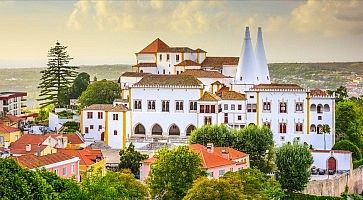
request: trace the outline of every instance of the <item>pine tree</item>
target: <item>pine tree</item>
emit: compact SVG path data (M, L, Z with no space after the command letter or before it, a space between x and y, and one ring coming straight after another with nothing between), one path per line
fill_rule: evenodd
M41 78L41 82L37 88L41 89L39 101L42 101L41 106L44 107L48 105L53 104L57 107L63 106L65 104L64 99L68 99L63 96L68 94L68 89L77 75L78 73L75 71L78 67L68 65L72 58L68 54L67 50L67 46L63 46L58 41L55 46L50 48L48 55L48 60L47 69L41 71L42 76Z

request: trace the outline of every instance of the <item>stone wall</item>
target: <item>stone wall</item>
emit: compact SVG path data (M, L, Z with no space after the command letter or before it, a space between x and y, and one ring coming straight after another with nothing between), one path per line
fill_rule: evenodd
M310 181L307 185L303 193L315 195L330 196L340 196L344 191L347 184L349 188L349 193L357 193L361 194L363 191L363 166L358 167L360 168L354 169L351 173L347 173L339 175L331 179L328 179L316 181Z

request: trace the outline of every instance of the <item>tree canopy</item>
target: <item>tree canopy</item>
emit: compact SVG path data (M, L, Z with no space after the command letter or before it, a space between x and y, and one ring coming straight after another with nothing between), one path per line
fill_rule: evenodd
M79 67L69 66L68 64L72 58L68 54L67 50L67 46L63 46L58 41L55 46L50 48L48 55L48 60L47 69L41 71L42 76L41 78L41 82L38 87L41 91L40 92L40 97L38 100L42 102L40 105L45 106L53 104L57 107L63 106L65 103L65 98L68 88L72 85L73 79L77 76L77 72L75 70Z
M177 200L182 199L190 188L192 187L193 181L202 176L207 175L202 167L201 159L198 154L191 151L188 146L180 146L170 150L166 148L162 148L155 156L156 160L154 164L151 167L151 173L147 181L151 191L151 195L153 199L172 199Z
M345 150L350 151L352 152L352 156L353 160L358 160L362 159L362 155L359 148L354 144L348 140L342 140L336 143L335 143L332 149L335 150Z
M229 147L233 145L234 140L234 136L231 131L226 125L222 124L220 125L206 125L196 129L192 131L192 132L189 138L189 143L194 144L201 144L205 146L209 143L213 143L215 146L220 147Z
M90 76L88 73L84 72L80 73L79 73L77 77L74 80L72 85L69 90L69 96L68 94L69 99L76 99L81 96L82 92L85 91L90 83Z
M140 171L140 167L141 161L145 160L148 156L139 152L135 150L134 146L131 142L130 144L127 148L121 149L119 153L120 157L119 169L128 169L137 177L139 177Z
M313 162L313 158L309 149L304 145L296 143L291 144L285 144L277 150L276 157L276 162L278 170L277 171L277 175L282 188L289 192L298 192L302 191L309 180L311 174L310 169Z
M87 89L83 92L79 98L79 102L82 108L83 107L88 106L94 104L112 104L115 99L120 98L120 93L119 86L114 82L113 81L101 80L102 81L98 81L91 83L93 84L88 85Z

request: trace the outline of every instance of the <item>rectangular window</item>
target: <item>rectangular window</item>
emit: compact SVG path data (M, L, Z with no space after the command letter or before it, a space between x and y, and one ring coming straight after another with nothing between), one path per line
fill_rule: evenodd
M224 110L228 110L228 104L224 104Z
M297 102L296 105L296 111L303 111L303 103L301 102Z
M252 99L255 97L252 95L249 97Z
M301 123L296 123L295 126L295 131L298 132L302 132L303 130L303 124Z
M219 176L223 176L225 173L225 169L221 169L220 171L219 169Z
M75 174L75 164L72 164L72 169L71 167L72 171L72 174Z
M204 117L204 124L206 125L210 125L212 122L212 117Z
M222 105L220 103L218 106L218 113L222 112Z
M205 113L210 113L210 105L205 105Z
M235 110L235 104L231 104L231 110Z
M162 103L162 112L169 112L169 101L163 100Z
M147 101L148 105L148 110L151 111L155 111L155 100L149 100Z
M281 102L280 105L280 113L287 113L287 103L285 102Z
M117 130L114 130L114 135L117 135Z
M89 128L87 127L85 127L85 133L88 134L89 132Z
M214 173L212 172L210 172L209 175L212 179L214 177Z
M141 100L134 100L134 109L139 110L143 109L142 108Z
M87 119L92 119L93 117L93 112L87 112Z
M322 116L318 116L318 120L322 120Z
M200 105L200 113L204 113L205 112L204 109L204 105Z
M183 111L184 110L183 101L176 101L176 106L175 104L176 108L176 111Z
M171 55L167 54L167 59L165 60L169 61L170 60L170 56Z
M177 54L176 57L176 62L179 62L179 54Z
M211 105L211 113L215 113L215 105Z
M224 116L224 123L227 124L228 124L228 113L225 113Z
M197 102L195 101L190 101L190 111L197 111Z
M279 133L286 133L286 127L287 129L286 124L286 123L279 123Z
M256 112L256 104L247 104L247 112Z
M102 125L99 125L98 128L98 130L101 130L102 129Z
M94 129L94 125L90 125L90 129Z
M238 106L238 110L242 110L242 105L240 103Z
M162 54L159 55L159 60L162 61Z
M113 114L113 120L118 120L118 114Z
M238 115L237 118L240 122L242 120L242 116L240 115Z
M103 112L98 112L98 119L103 119Z
M55 168L54 172L57 176L58 174L58 170L56 169Z
M66 176L67 174L67 168L65 167L63 167L63 176Z
M270 111L271 109L271 103L269 102L263 102L263 111Z

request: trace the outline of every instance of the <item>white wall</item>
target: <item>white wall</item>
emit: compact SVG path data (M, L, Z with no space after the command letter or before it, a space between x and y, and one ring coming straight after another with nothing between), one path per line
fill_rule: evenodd
M333 157L335 158L337 162L336 161L337 166L337 170L343 170L345 171L352 170L352 154L350 153L342 153L331 151L322 152L318 152L312 151L312 155L314 160L313 165L314 166L321 169L327 169L328 158Z
M101 139L101 133L105 131L105 120L106 116L104 111L100 110L84 110L82 113L83 118L82 123L82 133L86 134L84 136L84 138L87 140L91 140L100 141ZM93 114L93 118L91 119L87 119L87 112L92 112ZM98 119L98 112L102 112L103 114L103 119ZM85 132L85 128L88 127L89 131L89 132L87 135ZM92 125L95 127L92 129L90 129L90 125ZM102 129L99 129L99 125L103 126L102 127Z

